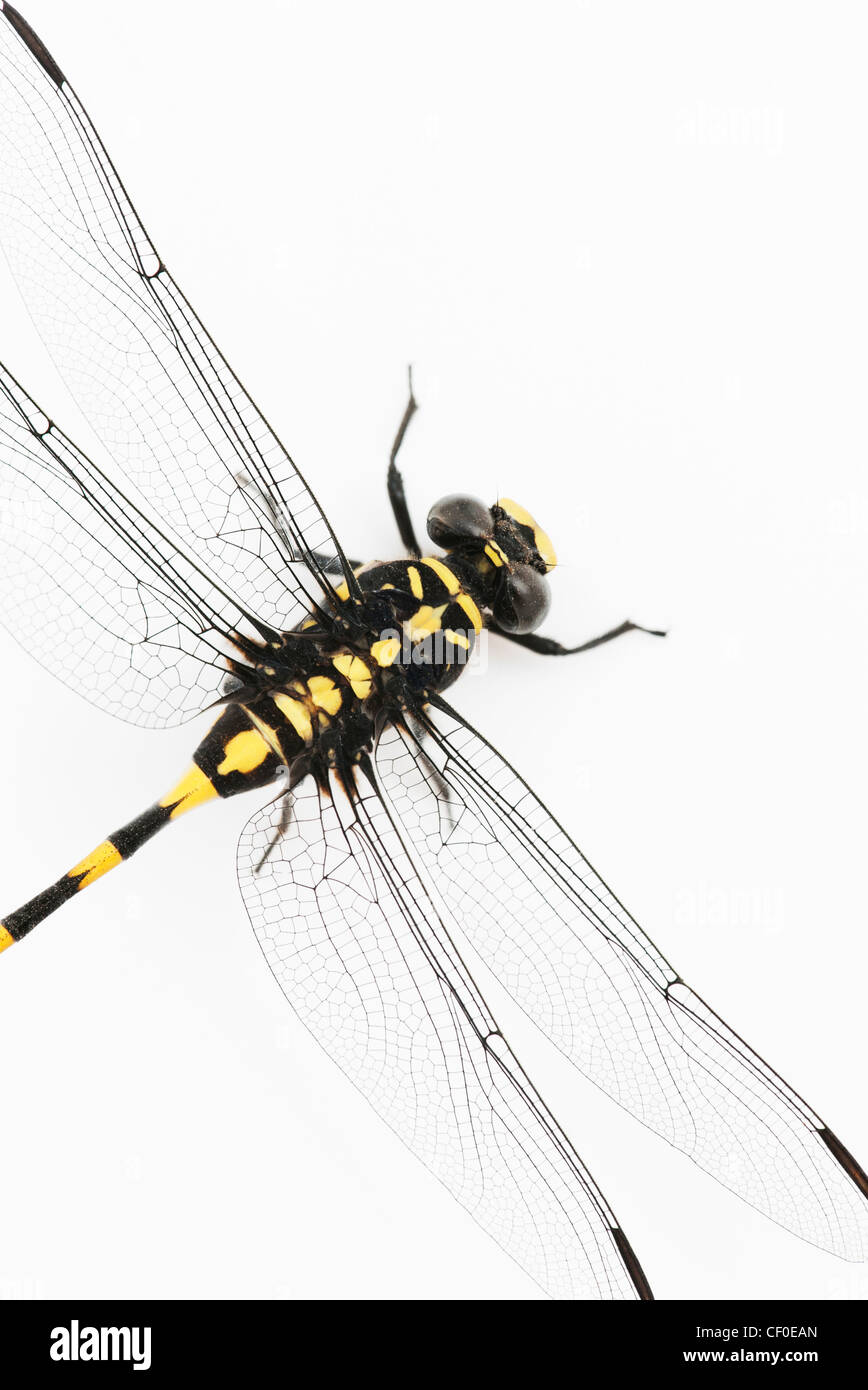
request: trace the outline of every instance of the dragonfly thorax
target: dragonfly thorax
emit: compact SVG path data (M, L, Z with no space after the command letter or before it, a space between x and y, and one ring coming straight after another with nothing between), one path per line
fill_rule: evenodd
M427 690L443 690L457 678L468 662L487 619L483 610L485 585L475 568L451 557L429 556L368 564L355 571L362 601L351 599L346 584L337 590L344 612L338 616L346 649L370 668L375 692L381 692L385 702L401 702L406 693L417 697Z

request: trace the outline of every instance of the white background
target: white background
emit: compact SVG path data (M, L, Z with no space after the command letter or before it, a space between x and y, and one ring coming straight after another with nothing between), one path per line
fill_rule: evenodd
M551 531L561 558L549 630L567 641L591 636L626 617L672 629L666 643L634 636L591 655L551 664L493 643L488 675L457 688L458 704L525 771L681 972L807 1097L865 1163L868 1143L864 1098L866 578L866 268L864 10L858 5L751 4L300 4L28 0L26 14L83 97L165 259L309 478L350 551L384 558L399 551L384 494L384 465L413 360L421 405L403 457L419 526L433 498L458 488L520 497ZM233 844L253 805L243 799L190 817L0 960L4 1183L0 1296L537 1297L539 1293L393 1138L292 1017L260 958L234 883ZM814 1250L752 1212L583 1082L489 986L518 1051L609 1197L660 1297L852 1298L868 1295L866 1271ZM170 786L206 726L149 735L93 712L3 638L2 909L14 908ZM90 442L5 278L0 281L0 356L73 434Z

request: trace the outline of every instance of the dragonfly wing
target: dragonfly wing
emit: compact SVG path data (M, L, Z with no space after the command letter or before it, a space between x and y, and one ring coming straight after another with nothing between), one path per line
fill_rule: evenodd
M114 460L221 583L273 628L290 629L346 570L344 556L313 494L162 263L82 105L57 65L15 9L4 3L0 19L0 200L3 246L37 328L88 420Z
M225 654L239 656L232 635L258 636L237 603L213 584L50 420L0 365L0 556L4 573L0 620L52 674L99 706L137 725L159 727L184 722L215 697L226 674Z
M280 837L281 808L272 803L247 824L239 846L239 881L257 938L282 991L305 1025L387 1123L485 1229L553 1296L620 1299L651 1296L639 1267L609 1207L571 1145L516 1061L453 945L378 793L366 787L352 807L338 790L333 801L308 780L294 796L290 831Z
M376 761L386 798L445 903L447 913L529 1016L588 1077L634 1115L753 1206L812 1243L853 1261L868 1257L868 1180L853 1158L800 1096L684 983L517 772L449 707L439 701L423 744L411 732L392 730L380 741Z

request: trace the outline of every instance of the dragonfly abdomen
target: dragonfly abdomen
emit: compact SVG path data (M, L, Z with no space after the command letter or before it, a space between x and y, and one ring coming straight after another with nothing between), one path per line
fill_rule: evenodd
M190 768L163 798L108 837L62 877L0 922L0 951L14 944L71 898L129 858L158 831L188 811L211 800L263 787L273 782L285 767L292 778L294 769L315 770L314 753L325 731L353 730L347 751L349 761L374 729L368 721L355 719L375 682L370 666L350 652L337 652L316 669L246 703L230 703L194 752ZM322 775L328 770L324 760Z
M212 799L263 786L275 779L282 765L281 759L241 706L232 705L225 711L195 752L191 767L166 796L105 839L87 856L53 884L6 917L0 925L0 951L14 944L71 898L129 858L161 829L186 812Z

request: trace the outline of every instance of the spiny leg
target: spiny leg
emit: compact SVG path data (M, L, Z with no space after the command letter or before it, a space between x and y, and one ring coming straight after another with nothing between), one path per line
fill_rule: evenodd
M565 646L553 639L530 634L518 635L503 631L492 623L492 631L538 654L547 655L562 655L575 654L587 651L613 640L631 631L636 631L663 638L668 634L663 630L652 630L627 620L618 626L584 643L570 647Z
M421 548L416 537L405 495L403 477L397 466L396 460L410 422L418 407L413 391L412 366L408 367L409 399L391 449L387 479L388 494L392 509L402 542L411 556L418 558L421 554Z

